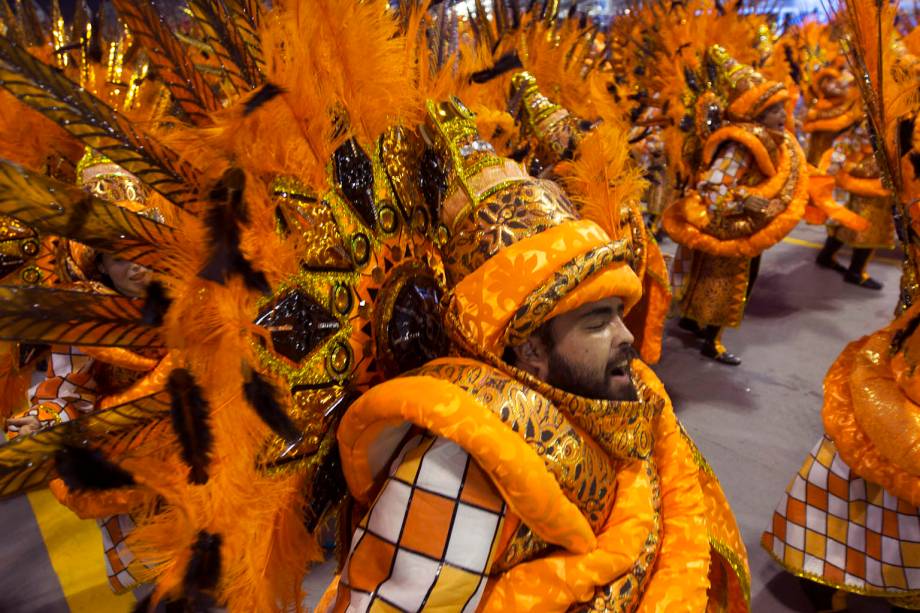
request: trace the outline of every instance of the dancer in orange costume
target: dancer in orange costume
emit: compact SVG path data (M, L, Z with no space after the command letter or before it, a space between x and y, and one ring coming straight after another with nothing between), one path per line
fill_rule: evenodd
M916 442L920 433L916 421L918 395L916 382L918 305L915 198L920 194L913 159L917 154L916 121L915 72L902 69L916 61L899 53L894 25L894 7L856 0L847 2L843 14L866 110L866 125L875 133L881 169L892 179L893 199L902 224L900 235L906 239L899 316L888 326L849 344L829 369L824 386L823 423L825 431L788 487L762 539L763 547L789 572L801 578L805 590L817 610L846 611L847 593L888 599L896 612L920 609L920 498L918 494Z
M681 326L703 337L702 354L725 364L736 365L741 361L723 347L720 338L724 326L739 326L758 271L762 252L782 239L801 219L806 203L808 177L804 156L793 135L785 129L787 118L784 106L789 94L782 83L768 81L750 67L739 64L718 46L708 49L703 66L718 75L710 90L699 91L690 110L699 144L699 170L685 196L670 206L664 215L664 228L681 246L674 267L675 283L680 286Z
M803 125L803 131L809 135L808 162L817 168L817 175L833 178L834 186L832 197L838 205L861 217L863 221L858 227L849 227L832 220L828 222L828 237L816 260L819 266L841 273L845 281L869 289L880 290L883 286L867 274L866 268L874 250L880 248L891 249L894 245L894 230L889 193L882 185L879 169L875 161L862 102L853 75L847 67L845 54L833 36L831 25L809 22L802 27L803 61L807 113ZM849 268L837 263L834 256L844 245L852 248L852 255Z

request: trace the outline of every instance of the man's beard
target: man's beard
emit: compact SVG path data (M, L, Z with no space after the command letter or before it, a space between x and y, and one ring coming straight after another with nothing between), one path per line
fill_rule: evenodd
M587 371L571 364L564 359L553 349L549 355L547 383L566 392L591 399L616 401L634 401L638 399L634 384L632 383L631 362L639 356L636 350L630 345L624 345L608 363L603 372L598 375ZM630 378L628 388L619 393L613 392L609 386L609 379L614 368L619 368Z

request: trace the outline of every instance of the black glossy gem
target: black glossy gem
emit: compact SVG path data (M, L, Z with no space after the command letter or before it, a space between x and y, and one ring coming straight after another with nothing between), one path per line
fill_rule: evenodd
M439 308L440 292L434 280L426 276L418 276L405 283L397 294L388 328L388 340L389 348L399 373L419 367L431 360L446 355L449 348L449 343L443 326Z
M346 481L341 468L340 457L337 447L333 446L323 459L312 479L310 501L304 510L304 521L308 530L313 531L323 516L330 508L347 494ZM346 408L350 402L344 405Z
M722 123L722 112L718 105L714 104L710 104L707 108L706 115L706 125L710 131L716 131Z
M20 257L0 254L0 280L20 268L25 263L25 259Z
M419 187L428 209L430 219L435 220L440 219L440 207L448 187L447 174L435 150L427 147L421 158L419 170Z
M319 346L324 341L340 329L340 325L334 316L300 289L295 289L286 292L271 305L262 310L255 323L271 331L272 344L277 353L295 362L300 362Z
M354 139L350 139L340 146L333 155L336 181L341 191L353 209L367 226L376 229L376 210L374 200L374 184L373 167L371 161L367 155Z

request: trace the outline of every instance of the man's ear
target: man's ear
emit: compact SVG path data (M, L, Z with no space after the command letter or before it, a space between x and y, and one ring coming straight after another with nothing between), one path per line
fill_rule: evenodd
M516 359L516 363L518 367L541 379L545 379L548 375L549 349L544 341L538 335L534 334L523 343L511 348L515 355Z

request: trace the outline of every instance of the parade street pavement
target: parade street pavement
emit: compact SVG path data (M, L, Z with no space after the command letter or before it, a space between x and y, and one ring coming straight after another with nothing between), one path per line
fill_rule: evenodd
M822 383L827 370L846 344L889 323L897 301L900 267L896 254L888 253L874 259L868 267L871 275L886 285L882 291L869 291L843 282L839 274L816 267L814 259L826 235L822 227L799 226L785 242L765 252L758 278L741 327L724 332L723 341L729 350L743 359L742 366L732 368L701 358L696 339L677 327L675 318L668 322L661 363L654 368L667 387L678 415L715 470L738 519L749 554L752 576L752 608L755 613L777 613L811 610L795 579L783 571L759 545L761 533L769 525L774 508L809 452L821 436ZM889 610L883 603L853 598L851 611L880 612ZM674 243L666 241L661 245L666 254L675 251ZM838 253L839 262L849 264L849 250Z

